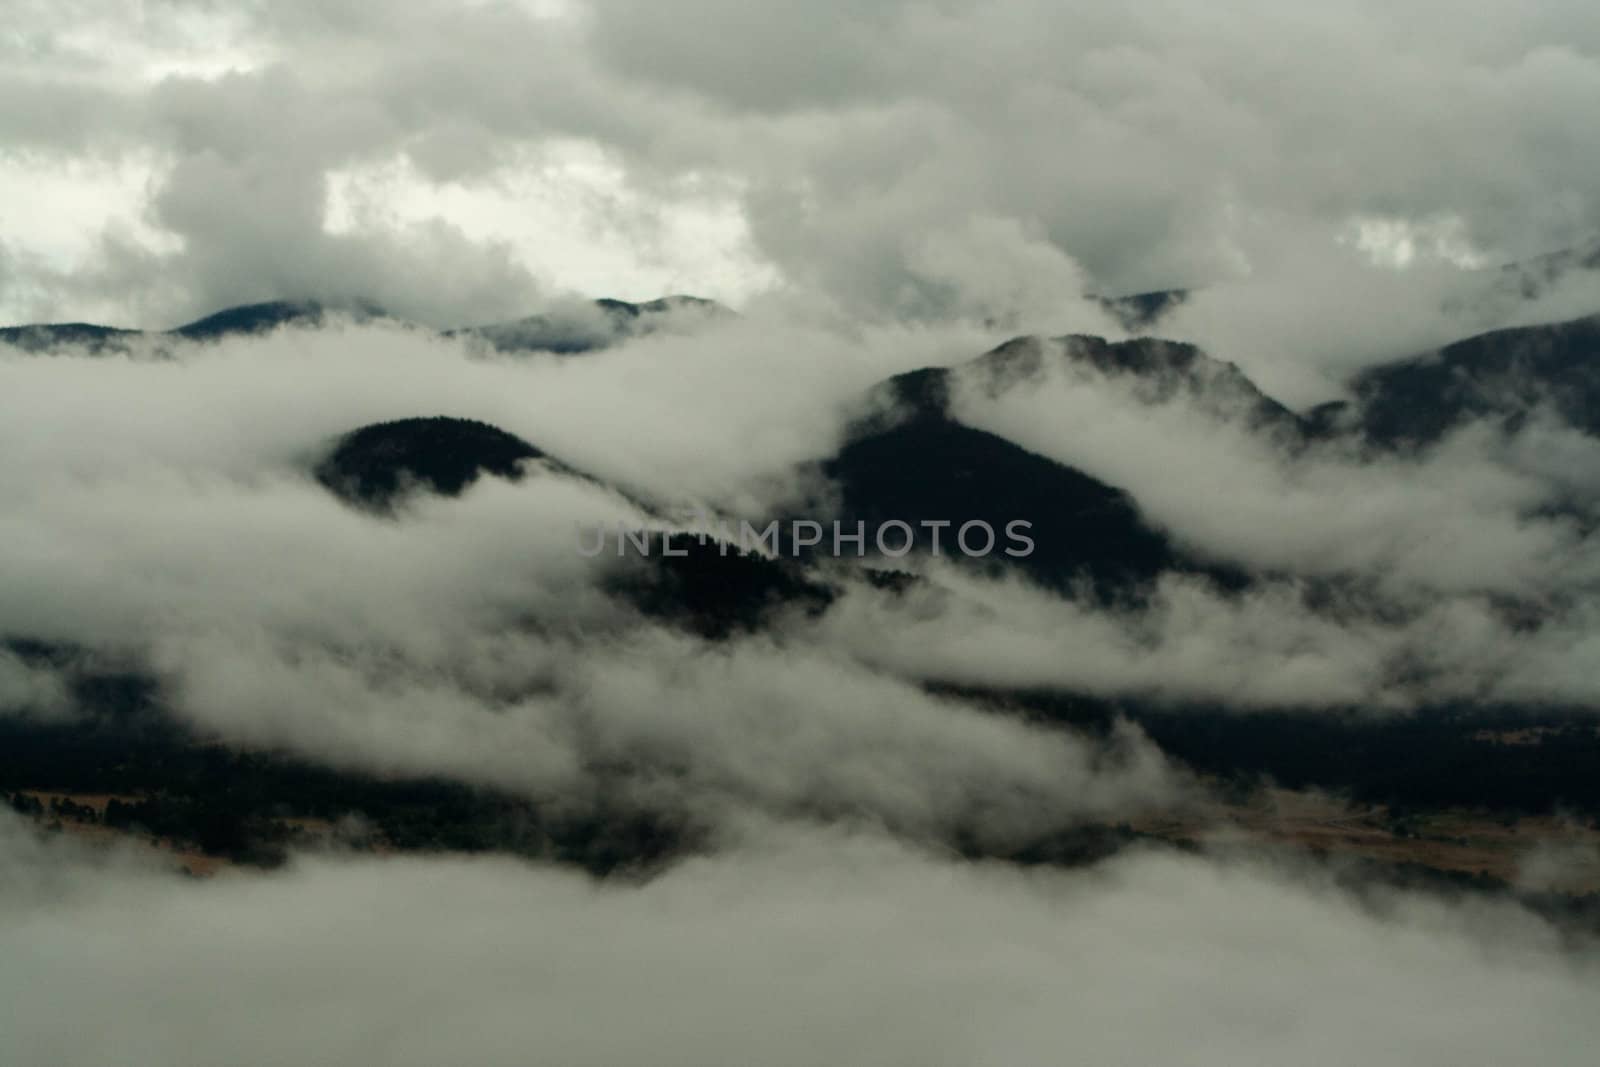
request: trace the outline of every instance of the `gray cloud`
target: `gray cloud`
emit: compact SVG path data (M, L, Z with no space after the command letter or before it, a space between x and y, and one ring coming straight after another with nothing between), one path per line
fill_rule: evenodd
M622 0L596 3L594 39L613 70L651 78L721 108L789 150L767 177L767 209L754 215L759 239L785 264L830 254L841 273L860 255L894 258L918 232L936 231L976 211L1032 225L1087 267L1092 281L1111 291L1218 280L1252 266L1271 273L1286 240L1321 246L1353 216L1460 217L1468 239L1492 254L1524 254L1592 230L1600 221L1583 175L1599 149L1580 116L1600 88L1593 15L1575 4L1549 4L1510 17L1490 4L1433 21L1366 4L1329 11L1261 4L1234 5L1225 19L1180 3L1140 12L1039 2L843 5L827 14L708 1L685 13ZM890 299L898 277L890 271L870 296ZM821 53L829 76L797 77Z
M206 736L378 774L443 775L546 800L583 788L593 767L634 766L661 777L657 799L719 819L727 806L861 814L919 837L963 830L995 843L1177 798L1182 785L1148 744L1131 732L1106 747L931 696L803 633L717 647L643 623L599 591L600 561L578 555L577 527L649 521L617 493L546 470L514 485L490 479L456 500L420 499L393 522L347 508L309 478L309 465L336 435L363 423L425 411L488 419L572 462L674 504L710 497L753 507L796 492L781 485L794 463L827 451L842 425L847 388L905 364L929 334L895 329L853 336L761 319L734 321L691 338L653 335L580 359L475 354L471 346L388 325L337 324L201 345L173 342L166 356L1 356L0 512L7 534L0 591L0 632L116 650L147 662L164 681L171 710ZM7 686L32 700L41 680L9 669ZM685 419L702 404L728 417ZM937 340L953 348L968 339L959 331Z
M967 328L824 326L775 305L686 334L654 334L581 359L495 355L386 324L340 324L174 349L172 356L0 358L0 474L9 532L0 625L10 632L144 651L174 679L186 716L224 735L380 770L446 771L522 790L560 790L593 742L573 716L602 715L618 759L647 741L627 696L584 704L628 671L622 651L579 637L633 625L593 588L594 568L575 553L572 524L643 520L629 502L587 483L542 476L515 487L488 481L457 501L420 501L396 524L346 510L304 475L311 459L337 435L367 422L433 412L485 419L592 473L679 513L699 502L759 518L816 493L803 464L831 453L871 383L928 361L957 363L993 340ZM1127 381L1058 368L992 396L963 371L959 415L1132 492L1146 514L1198 553L1281 575L1243 597L1168 578L1147 607L1107 609L1066 602L1025 587L934 571L940 591L899 600L853 591L818 623L783 630L787 645L705 658L675 637L635 633L647 679L700 711L681 719L681 740L707 729L699 785L712 794L766 789L775 804L827 785L833 743L897 760L848 709L899 706L936 752L961 748L962 708L927 700L874 674L1252 706L1411 705L1464 698L1593 703L1594 551L1576 519L1537 513L1556 500L1592 498L1592 441L1537 421L1508 441L1472 426L1423 457L1382 459L1331 445L1288 454L1222 407L1154 402ZM796 723L820 691L842 710L813 748L795 748L799 794L778 774L739 772L740 760L763 767L759 738L740 725L748 708ZM1020 784L1035 772L1002 768L1004 747L1033 734L990 725L994 759L981 774ZM1529 633L1500 611L1500 597L1542 605L1548 622ZM1306 582L1353 580L1350 594L1313 609ZM554 631L518 632L523 617L567 620ZM1079 803L1063 793L1046 808L1067 812ZM712 739L725 736L749 747L725 753Z
M957 410L966 421L1130 491L1149 515L1209 555L1264 568L1318 576L1372 574L1401 587L1545 596L1561 587L1592 584L1600 571L1580 518L1544 510L1567 497L1577 476L1600 458L1600 445L1576 431L1537 420L1508 444L1493 427L1468 425L1440 447L1415 458L1365 454L1352 443L1338 440L1302 451L1249 427L1243 417L1205 408L1214 387L1199 402L1151 402L1147 382L1108 376L1057 357L1046 361L1028 380L991 395L977 375L958 375Z
M1588 667L1596 651L1594 603L1588 598L1530 632L1513 625L1488 597L1459 595L1375 605L1365 592L1335 598L1332 606L1292 580L1269 581L1244 594L1226 595L1200 580L1162 578L1147 604L1119 609L1092 609L1010 581L981 581L948 569L935 569L938 587L899 597L857 592L835 606L821 625L823 639L854 651L864 661L904 676L1001 689L1039 689L1182 706L1197 703L1236 711L1298 709L1305 712L1356 707L1375 714L1412 711L1420 706L1501 701L1513 704L1593 706L1600 696Z
M1336 243L1361 219L1451 238L1489 261L1560 247L1600 229L1591 181L1600 150L1586 120L1600 96L1596 19L1584 5L1555 0L1517 10L1348 5L1335 12L1245 2L1221 20L1178 3L1139 13L1033 0L832 5L823 13L770 4L657 5L595 0L550 17L534 5L413 3L384 9L290 3L247 8L229 17L189 4L144 5L138 18L77 21L35 10L0 125L11 147L66 158L93 142L99 155L140 152L156 160L150 220L183 242L179 251L151 253L51 282L58 318L109 293L137 316L175 316L267 296L368 296L429 320L487 318L525 309L542 285L559 287L559 250L543 250L535 273L518 251L438 225L394 223L355 233L326 233L327 180L343 168L407 157L431 180L490 186L554 143L588 141L621 168L628 196L671 214L686 182L710 181L748 223L757 253L794 289L838 300L858 314L978 314L1047 327L1084 287L1105 292L1228 281L1274 294L1288 275L1313 286L1344 258ZM1415 311L1402 323L1368 313L1359 350L1381 355L1422 336ZM1304 352L1255 348L1254 359L1328 361L1337 344L1274 332ZM1387 268L1338 267L1372 292L1389 283L1416 291ZM196 64L194 41L213 41L232 68ZM612 219L647 243L642 213ZM91 64L81 50L113 39Z
M1298 1063L1588 1062L1598 977L1591 950L1564 950L1551 928L1510 906L1390 894L1366 908L1317 877L1260 865L1164 855L1131 855L1080 873L1039 873L948 863L875 838L756 827L762 840L685 864L641 888L597 887L574 875L505 861L301 859L285 872L183 885L62 856L27 839L9 817L0 822L6 876L0 902L0 947L27 966L0 969L14 1021L0 1035L6 1058L28 1063L397 1062L520 1063L543 1056L572 1064L753 1062L950 1064L1046 1062L1066 1047L1095 1062Z
M594 795L690 817L708 850L644 884L596 886L566 873L502 861L297 856L283 872L174 884L147 855L81 849L0 815L0 992L14 1010L0 1058L22 1062L738 1062L1033 1063L1062 1055L1116 1062L1587 1062L1598 979L1593 951L1508 905L1379 892L1360 903L1318 874L1232 856L1135 853L1073 873L962 863L915 848L1009 849L1069 827L1184 805L1198 785L1126 724L1095 740L927 689L929 681L1249 709L1407 711L1435 701L1597 705L1596 442L1537 416L1511 434L1473 424L1415 456L1268 440L1227 403L1154 402L1148 387L1063 370L995 394L958 372L954 416L1121 488L1187 552L1262 576L1242 592L1169 574L1139 603L1099 604L936 564L901 595L842 578L831 609L718 644L649 621L604 592L604 566L576 553L575 526L656 523L636 503L764 517L829 495L809 463L834 454L873 383L922 366L954 366L1021 331L1121 333L1092 295L1202 285L1159 329L1201 343L1294 405L1332 398L1354 369L1498 325L1558 318L1600 307L1599 271L1539 280L1469 268L1583 241L1599 228L1600 12L1579 3L1152 6L1005 0L786 5L757 0L526 2L23 3L0 38L0 180L15 208L0 236L0 306L9 314L163 327L227 304L280 297L365 300L434 326L505 320L544 308L565 327L592 329L566 273L740 298L745 314L643 336L577 359L507 353L388 322L345 321L208 344L138 342L127 354L0 352L0 636L53 640L153 672L167 713L207 740L378 776L437 776L561 807ZM411 500L392 521L346 507L313 482L308 468L341 433L375 421L436 413L491 421L615 489L536 464L517 485L488 478L457 499ZM0 649L0 712L70 716L72 672ZM1526 856L1525 883L1555 886L1593 858L1550 849Z

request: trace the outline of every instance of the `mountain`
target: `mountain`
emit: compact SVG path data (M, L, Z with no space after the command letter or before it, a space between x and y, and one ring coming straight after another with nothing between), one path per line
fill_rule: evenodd
M1002 437L960 423L950 413L950 371L934 368L899 375L880 386L876 394L888 411L859 421L838 453L822 464L822 472L839 488L841 517L850 522L864 521L869 546L875 545L880 526L895 520L913 525L918 552L932 552L931 534L920 526L925 522L951 522L941 535L941 555L964 560L956 540L958 527L969 520L986 522L998 539L992 550L971 562L989 569L1011 565L1042 584L1066 592L1083 580L1098 595L1107 598L1126 593L1183 562L1163 534L1146 524L1130 496L1074 469L1028 451ZM1015 519L1032 523L1026 534L1035 545L1030 555L1008 556L1007 528ZM898 547L905 534L885 530L886 543ZM974 548L983 541L974 530Z
M1242 419L1254 430L1280 433L1286 440L1304 437L1309 427L1303 418L1263 392L1236 365L1212 358L1194 345L1147 336L1114 343L1091 335L1067 335L1054 338L1016 337L961 367L955 372L970 375L991 397L1039 383L1054 371L1077 377L1092 374L1130 386L1136 399L1150 405L1181 403L1220 420Z
M0 328L0 344L9 344L30 352L45 352L55 348L69 346L82 346L93 352L100 352L107 348L119 348L123 341L141 336L140 331L116 328L84 323L62 323L26 325Z
M260 335L286 325L319 326L334 312L350 315L359 321L387 317L381 309L367 303L335 307L312 301L272 301L227 308L166 331L149 331L116 328L83 323L41 324L0 328L0 344L12 344L31 352L42 353L69 346L83 346L96 355L108 351L126 351L133 342L143 339L157 341L173 338L196 342L208 342L231 336Z
M593 302L606 313L619 321L635 321L673 312L690 311L708 314L729 314L728 310L715 301L684 294L674 294L641 303L635 303L607 298L599 298Z
M228 336L262 334L285 325L312 326L322 325L328 309L315 301L275 301L228 308L167 332L173 335L192 341L209 341Z
M410 418L365 426L342 437L333 450L313 471L319 482L346 502L372 510L387 511L412 490L424 489L448 496L457 496L484 474L515 480L521 479L523 461L542 458L545 454L527 442L484 422L439 416L428 418Z
M563 355L580 354L608 347L627 339L732 314L717 302L691 296L675 295L637 304L607 298L509 322L446 331L446 335L481 340L500 353L545 352Z
M194 844L210 853L267 863L297 840L283 823L357 814L384 849L508 850L581 864L598 873L637 868L696 847L695 823L670 798L681 751L618 755L601 746L594 794L547 803L473 787L322 768L283 752L234 751L189 731L156 671L67 645L0 634L0 666L60 675L77 718L0 714L0 785L121 797L101 809L102 826ZM1119 602L1135 599L1161 574L1188 571L1237 589L1246 579L1190 557L1147 519L1129 493L962 421L958 397L1032 391L1050 377L1096 389L1112 381L1140 404L1176 405L1289 443L1343 430L1335 408L1297 415L1265 394L1239 369L1187 344L1147 337L1121 342L1075 335L1016 338L954 368L926 368L884 380L862 399L867 409L820 468L837 490L837 516L873 544L888 522L944 522L942 553L956 564L1019 574L1065 595ZM1234 787L1259 781L1350 793L1364 805L1494 805L1499 811L1600 810L1592 708L1557 722L1559 743L1494 740L1527 736L1525 708L1380 717L1358 708L1335 720L1295 708L1242 715L1225 702L1009 688L997 681L990 690L928 684L991 711L1112 736L1129 719L1176 761ZM625 650L641 618L717 642L753 633L766 648L799 641L787 621L824 611L854 582L895 589L939 579L851 568L853 553L840 560L747 553L714 538L675 533L667 556L657 531L649 555L606 554L589 562L618 609L591 619L558 604L551 612L595 629L584 636ZM1376 440L1430 440L1466 418L1488 415L1513 423L1546 401L1575 425L1600 433L1600 318L1485 335L1363 374L1345 414ZM382 523L406 520L396 505L413 493L462 494L484 476L536 483L548 476L579 476L529 441L484 422L435 415L364 425L331 442L313 469L322 486ZM529 335L477 335L501 351L582 351L657 328L677 311L716 314L715 305L597 301L576 316L605 326L588 349L535 330L550 319L521 320ZM1074 863L1112 848L1133 832L1087 828L1086 835L997 843L959 828L940 843L969 856L998 855L1021 862ZM278 303L231 309L162 335L204 340L324 321L330 310L314 303ZM138 332L65 324L7 330L0 337L15 345L116 344ZM998 541L981 559L961 554L956 528L974 520L989 524ZM1318 599L1313 585L1302 604L1329 617L1367 610L1341 595ZM1026 520L1032 553L1008 557L1007 525ZM640 527L665 524L640 506ZM916 529L921 554L930 550L926 529ZM685 658L705 651L684 641Z
M1046 587L1069 593L1084 585L1103 599L1135 592L1166 570L1202 573L1233 589L1245 584L1244 575L1184 556L1161 530L1147 523L1131 495L1074 468L1029 451L1008 439L962 423L951 406L961 388L977 388L992 397L1036 387L1054 373L1092 385L1095 377L1126 385L1138 401L1151 405L1182 404L1222 421L1239 421L1294 448L1306 443L1314 429L1303 418L1266 395L1235 365L1211 358L1193 345L1151 338L1113 342L1087 335L1016 338L960 366L916 370L879 383L867 400L870 413L853 424L840 451L822 464L822 473L838 486L841 517L865 521L871 546L882 523L950 520L955 525L943 532L942 553L964 559L953 539L960 523L980 519L997 532L996 549L972 562L992 569L1013 567ZM1033 548L1028 555L1007 555L1006 527L1014 520L1027 520ZM931 534L918 533L917 550L931 551ZM905 535L889 529L888 543L897 547Z
M1499 330L1473 337L1416 357L1374 367L1362 373L1351 383L1358 429L1369 441L1383 446L1424 445L1437 441L1452 429L1473 419L1492 418L1511 429L1542 406L1585 433L1600 436L1600 315L1561 323Z
M723 639L736 632L756 630L776 610L792 604L815 613L833 601L832 590L809 576L802 562L741 552L737 546L685 533L671 535L672 554L666 554L658 533L651 532L648 555L631 548L627 554L601 560L609 568L606 589L645 615L712 639ZM381 514L392 514L396 504L412 492L429 492L456 497L486 474L519 482L528 460L539 460L561 474L585 478L522 439L481 421L439 416L403 419L365 426L343 436L312 473L323 486L347 503Z
M675 295L639 303L604 298L509 322L442 330L441 336L481 341L498 351L576 354L604 349L628 339L664 330L681 330L734 313L714 301L686 295ZM95 354L126 350L139 339L209 342L228 337L262 335L284 326L319 327L335 314L361 322L380 320L405 323L369 301L335 305L309 300L281 300L229 307L167 331L143 331L81 323L35 324L0 328L0 342L40 354L67 347L82 347Z

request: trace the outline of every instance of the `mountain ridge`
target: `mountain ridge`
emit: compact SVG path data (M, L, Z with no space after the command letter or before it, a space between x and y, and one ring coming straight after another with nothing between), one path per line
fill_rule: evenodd
M83 322L34 323L0 327L0 342L36 354L79 345L96 354L147 339L157 342L167 339L204 343L239 336L258 336L286 326L321 326L334 316L346 316L357 322L386 321L448 337L484 342L499 351L578 354L603 348L623 340L653 332L681 315L698 314L708 319L736 314L718 302L684 294L674 294L638 303L603 297L574 306L576 313L545 312L503 322L434 330L392 314L373 302L327 303L310 299L276 300L226 307L170 329L161 330L115 327Z

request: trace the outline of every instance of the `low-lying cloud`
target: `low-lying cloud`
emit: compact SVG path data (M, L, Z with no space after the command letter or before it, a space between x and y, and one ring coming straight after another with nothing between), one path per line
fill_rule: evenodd
M570 1064L763 1062L768 1063L1003 1064L1051 1060L1065 1048L1093 1062L1319 1063L1587 1062L1600 979L1592 949L1567 947L1545 923L1509 905L1384 893L1366 905L1311 872L1169 854L1130 854L1080 872L1038 872L949 862L871 836L754 826L756 840L681 865L641 887L597 886L578 875L504 860L303 858L275 876L222 877L192 885L64 856L4 818L0 942L13 966L0 972L14 1021L0 1032L0 1052L15 1062L161 1064L255 1062L521 1063L546 1057Z

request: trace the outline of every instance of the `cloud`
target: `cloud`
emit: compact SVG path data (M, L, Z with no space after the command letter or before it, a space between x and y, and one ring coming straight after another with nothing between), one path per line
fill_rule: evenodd
M908 360L926 334L895 329L852 336L751 318L691 337L653 336L581 358L476 355L467 345L388 325L340 323L204 344L174 343L166 357L12 354L0 359L5 429L0 431L0 526L5 530L0 632L117 651L142 662L162 681L166 707L203 736L380 775L443 776L549 801L586 790L602 767L631 767L654 802L720 819L727 808L860 815L921 838L959 833L995 845L1176 798L1181 786L1149 744L1131 733L1106 746L938 697L795 633L716 646L649 624L605 593L606 561L577 552L577 529L653 522L614 490L551 470L531 470L519 484L486 477L458 499L418 498L393 521L347 507L313 481L308 470L339 434L368 422L426 412L486 419L535 443L557 458L675 505L712 492L741 504L792 495L793 464L828 450L865 381Z
M1042 329L1087 287L1101 293L1228 283L1226 302L1261 312L1272 327L1252 344L1241 316L1194 310L1196 328L1260 365L1286 365L1270 384L1327 394L1329 366L1444 339L1431 311L1381 296L1383 286L1426 292L1347 246L1351 232L1450 233L1449 257L1490 263L1582 242L1600 227L1590 176L1599 160L1586 121L1600 87L1594 15L1572 0L1546 0L1515 12L1475 3L1470 17L1429 4L1401 11L1366 1L1331 11L1248 2L1235 5L1227 33L1187 4L1166 3L1154 14L1032 0L831 5L799 16L782 4L706 1L672 7L607 0L553 7L414 1L375 13L354 5L272 4L224 15L183 3L151 4L88 20L30 8L0 122L6 146L62 160L99 155L161 160L145 221L182 248L120 264L113 250L71 278L32 275L48 292L22 305L75 319L74 309L116 301L141 322L181 317L249 299L360 294L437 322L501 315L563 285L562 262L593 262L582 239L517 232L518 198L546 210L526 178L565 151L600 163L567 169L553 189L573 203L608 197L618 210L594 221L618 280L660 278L711 297L748 297L753 276L839 303L858 315L1014 315ZM343 233L328 207L336 178L416 170L410 211ZM1403 314L1342 315L1296 335L1281 299L1289 278L1331 307L1360 291ZM1460 271L1433 265L1413 241L1413 272L1447 279ZM941 304L964 253L963 293ZM591 268L573 270L585 287L605 284ZM197 63L202 41L226 59ZM432 293L412 278L451 282Z
M1130 855L1082 872L1037 872L948 862L869 836L763 829L760 840L681 865L643 886L595 885L573 874L501 860L305 858L274 876L226 876L187 885L78 865L30 841L6 819L0 940L11 966L0 977L14 1020L0 1035L5 1058L28 1063L209 1063L217 1060L436 1063L442 1058L490 1064L549 1057L570 1064L754 1062L1010 1063L1046 1061L1065 1047L1094 1062L1330 1063L1586 1062L1598 976L1592 950L1565 950L1552 929L1511 906L1392 894L1364 906L1313 874L1168 854ZM29 891L37 869L50 871L53 893Z
M1444 445L1419 457L1369 456L1338 440L1303 450L1185 400L1150 404L1138 379L1106 376L1059 357L1045 360L1026 382L991 394L975 372L958 376L957 413L963 420L1129 491L1147 515L1207 555L1259 569L1312 576L1371 575L1394 588L1543 596L1574 583L1593 583L1598 566L1581 520L1552 510L1596 455L1596 443L1573 430L1537 421L1508 446L1490 426L1467 426Z
M483 419L673 515L702 503L761 519L817 495L807 464L833 452L873 382L927 362L958 363L994 340L973 328L842 324L775 302L683 335L666 331L580 358L494 354L392 324L343 322L203 345L175 343L168 355L0 357L0 524L7 530L0 630L138 653L164 673L180 712L207 732L382 773L440 773L549 796L578 780L587 761L687 751L689 792L785 807L829 806L845 795L903 826L948 827L961 808L919 785L905 805L870 779L840 773L841 754L863 753L894 778L960 778L950 754L968 748L973 788L1036 797L1049 821L1091 808L1095 774L1057 791L1029 761L1004 755L1038 743L1036 732L1005 724L963 725L984 711L924 697L908 687L928 680L1245 707L1408 707L1442 701L1593 702L1594 554L1581 519L1544 509L1592 496L1593 441L1536 421L1509 442L1473 426L1421 458L1373 458L1332 444L1296 452L1246 427L1221 396L1153 403L1145 386L1055 364L993 396L975 372L957 371L957 415L1132 492L1142 511L1192 550L1274 577L1235 595L1194 580L1164 578L1147 604L1096 609L1014 583L934 570L935 588L896 599L855 588L816 624L785 623L774 646L756 640L722 653L643 625L595 585L604 565L576 553L574 526L647 521L626 498L588 482L540 473L515 486L488 478L458 500L417 500L393 523L346 509L306 474L338 435L370 422L432 413ZM795 736L789 764L778 761L750 713ZM909 764L879 727L925 737L926 752ZM1087 751L1066 739L1040 750L1079 768ZM1131 772L1124 799L1168 788ZM1530 631L1504 601L1536 607L1545 621ZM825 692L838 717L808 711Z
M1593 229L1598 221L1578 164L1595 146L1582 132L1577 101L1595 92L1594 19L1574 3L1551 3L1515 17L1479 4L1472 27L1363 4L1333 12L1250 3L1235 6L1228 33L1187 4L1164 4L1157 15L1106 10L1102 5L1035 2L836 5L822 15L708 0L669 14L632 0L601 0L593 6L595 50L611 71L685 92L780 146L765 176L771 208L755 213L757 238L783 266L827 251L790 240L802 228L828 231L840 282L862 253L893 257L892 239L976 213L1037 226L1112 292L1228 278L1285 239L1320 246L1357 214L1422 219L1453 211L1472 244L1523 255ZM845 219L891 219L852 238L838 223ZM821 55L828 75L814 76Z
M1243 593L1224 593L1206 581L1164 576L1143 604L1107 609L1066 601L1014 579L985 580L945 567L928 572L936 584L895 596L858 589L837 603L821 621L819 637L873 665L909 678L1002 690L1033 689L1238 713L1261 710L1314 712L1357 708L1369 713L1403 713L1427 706L1488 704L1594 706L1600 695L1586 666L1596 652L1596 609L1591 597L1530 629L1509 618L1490 597L1452 596L1389 603L1365 589L1329 593L1292 580L1268 580Z
M44 717L64 717L70 711L71 703L66 687L57 673L29 662L9 649L0 648L0 714L27 714Z
M1600 227L1592 117L1600 92L1600 14L1574 1L1315 7L1243 0L1225 12L1175 2L1134 9L1030 0L777 4L762 0L355 3L45 5L25 0L0 43L0 177L40 214L0 234L0 315L165 327L224 305L277 297L376 302L429 326L495 322L542 310L582 330L576 299L656 286L740 301L742 312L571 359L508 352L380 320L103 354L0 351L0 636L52 641L150 673L161 707L201 739L378 777L434 777L516 795L558 815L591 801L685 818L703 851L645 882L589 880L504 859L295 857L284 871L175 883L147 856L86 850L0 817L1 1058L26 1063L284 1061L1031 1063L1061 1056L1117 1062L1587 1062L1599 976L1593 946L1501 901L1334 889L1326 874L1233 855L1134 852L1073 872L960 861L1189 801L1198 785L1130 725L1093 739L930 689L937 682L1233 708L1410 710L1434 702L1596 705L1595 442L1538 417L1508 436L1473 424L1416 456L1270 440L1226 403L1190 403L1087 373L1047 372L995 396L958 371L954 416L1120 487L1187 552L1252 572L1247 589L1167 575L1138 602L1090 604L936 565L899 595L829 572L841 595L819 618L780 613L766 632L712 643L649 620L607 591L611 565L576 552L576 527L650 524L700 505L765 518L828 496L813 463L836 452L872 385L905 370L958 365L1017 332L1120 332L1091 295L1200 286L1159 328L1199 342L1296 406L1334 397L1354 369L1493 326L1594 310L1597 271L1548 277L1464 268L1580 243ZM341 504L309 472L342 433L376 421L435 414L492 422L595 480L540 465L380 517ZM72 715L74 670L0 651L0 710ZM1530 853L1527 883L1559 883L1575 856Z
M1600 272L1570 268L1526 291L1524 271L1466 270L1442 261L1422 259L1396 270L1334 235L1312 240L1291 230L1260 236L1250 273L1206 285L1156 323L1154 333L1196 343L1215 357L1239 364L1263 390L1298 410L1345 397L1345 385L1356 372L1374 364L1419 355L1459 339L1500 328L1569 320L1600 309ZM1582 239L1581 231L1566 240Z

